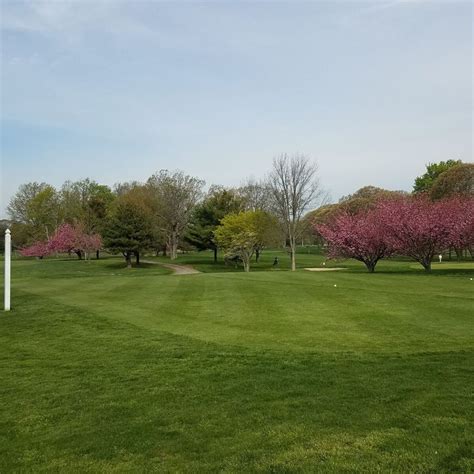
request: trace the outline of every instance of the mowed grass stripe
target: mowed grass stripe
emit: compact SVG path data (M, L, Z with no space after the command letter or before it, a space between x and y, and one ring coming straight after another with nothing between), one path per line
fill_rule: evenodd
M45 279L35 280L33 286L28 279L15 282L16 287L52 298L56 301L88 309L110 318L128 321L150 329L158 329L220 343L308 351L388 351L392 352L450 350L462 344L473 347L474 333L471 311L472 305L472 282L466 279L460 282L445 276L420 278L416 275L367 275L348 273L318 275L300 272L296 274L263 272L258 274L217 274L189 275L171 278L157 275L137 278L133 274L105 279L96 277ZM78 267L82 262L69 262ZM49 261L39 263L48 265Z
M323 470L327 472L341 472L345 470L384 470L428 472L435 470L467 470L472 464L472 413L474 409L466 370L472 370L473 354L465 351L416 355L371 355L284 353L277 351L230 347L145 329L25 294L23 307L3 320L1 368L6 382L1 386L2 414L2 470L27 469L103 471L129 470L200 471L226 470L232 472Z
M332 274L274 271L245 274L228 272L174 277L163 272L154 264L127 271L118 258L89 262L48 260L14 262L13 312L0 318L0 471L163 472L375 472L473 472L474 397L473 298L470 266L426 276L408 268L410 262L385 262L385 272L368 276L348 261L349 270Z

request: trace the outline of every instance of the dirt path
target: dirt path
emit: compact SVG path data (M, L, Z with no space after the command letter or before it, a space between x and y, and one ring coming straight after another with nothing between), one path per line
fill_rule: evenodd
M156 265L160 265L173 271L175 275L200 274L201 272L188 265L183 265L167 263L163 263L155 261L142 260L143 263Z

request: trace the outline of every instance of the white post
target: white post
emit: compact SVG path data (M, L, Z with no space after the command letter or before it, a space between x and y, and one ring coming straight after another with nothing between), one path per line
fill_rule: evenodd
M5 240L4 263L4 280L5 284L4 293L4 311L10 311L10 299L11 277L11 234L9 228L5 232Z

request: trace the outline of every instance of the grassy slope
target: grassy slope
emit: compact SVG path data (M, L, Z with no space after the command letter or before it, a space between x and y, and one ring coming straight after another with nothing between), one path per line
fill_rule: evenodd
M62 470L259 471L331 471L372 470L469 472L474 469L473 381L474 343L472 264L446 265L432 275L424 275L406 262L386 262L378 275L361 274L359 265L349 263L350 271L334 273L280 272L222 273L182 276L167 275L167 270L155 265L127 271L114 259L90 263L71 261L17 261L14 267L14 311L0 319L0 470ZM303 266L319 265L319 256L307 256ZM273 255L265 256L261 267L271 265ZM182 262L206 257L184 256ZM197 265L213 268L206 260Z

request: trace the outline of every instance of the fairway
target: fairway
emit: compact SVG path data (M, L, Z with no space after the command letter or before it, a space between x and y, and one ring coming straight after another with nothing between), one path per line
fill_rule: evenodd
M409 260L382 261L373 275L355 261L328 262L328 267L344 267L338 272L307 272L304 267L322 267L322 256L300 253L298 272L286 272L288 257L281 252L279 268L271 267L275 252L266 252L250 274L212 262L210 253L181 255L177 263L194 265L200 274L174 275L170 269L149 262L127 271L121 258L109 258L87 262L72 259L14 260L11 314L2 313L0 321L0 471L161 472L375 472L472 472L474 468L474 281L474 264L468 262L433 264L433 274L426 274ZM149 257L146 261L167 262L162 258Z

